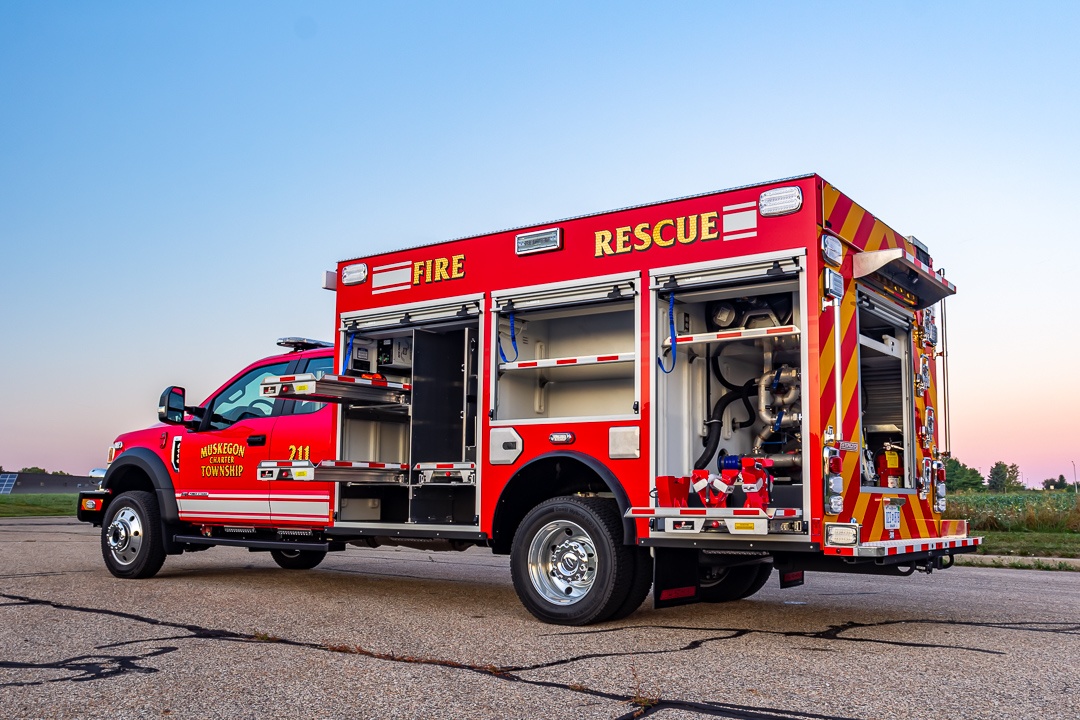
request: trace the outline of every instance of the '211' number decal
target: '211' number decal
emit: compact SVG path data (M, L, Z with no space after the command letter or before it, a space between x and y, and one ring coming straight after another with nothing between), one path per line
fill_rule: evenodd
M293 445L289 445L289 460L291 461L310 460L310 446L300 445L301 446Z

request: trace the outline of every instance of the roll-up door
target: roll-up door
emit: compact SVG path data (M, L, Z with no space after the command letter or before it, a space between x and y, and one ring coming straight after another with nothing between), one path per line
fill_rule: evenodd
M631 300L637 293L637 274L614 276L601 280L591 280L586 283L576 283L572 285L542 286L493 292L494 309L500 312L514 311L518 312L549 307L577 305L624 300Z
M665 269L654 269L650 271L654 288L677 289L687 289L707 286L714 287L789 279L796 277L805 264L803 250L794 250L784 254L772 253L749 259L743 257L738 260Z
M479 318L480 310L480 296L467 296L444 301L438 304L421 306L405 306L393 309L365 310L343 313L341 317L343 331L352 333L449 322Z

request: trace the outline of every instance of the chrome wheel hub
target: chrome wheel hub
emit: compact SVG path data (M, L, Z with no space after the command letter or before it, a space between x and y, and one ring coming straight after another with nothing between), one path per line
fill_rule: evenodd
M578 602L590 591L595 581L597 564L595 544L587 532L580 526L568 520L558 520L547 524L538 531L530 544L528 555L530 580L538 593L548 601L560 605L569 605Z
M137 558L143 541L143 531L141 518L132 508L124 507L115 516L105 532L106 541L112 555L116 562L122 565L129 565Z

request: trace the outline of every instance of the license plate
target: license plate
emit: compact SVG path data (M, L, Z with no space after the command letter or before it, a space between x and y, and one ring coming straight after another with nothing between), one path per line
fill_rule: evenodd
M900 520L901 514L899 506L891 505L886 505L884 509L884 529L889 530L896 530L900 529Z

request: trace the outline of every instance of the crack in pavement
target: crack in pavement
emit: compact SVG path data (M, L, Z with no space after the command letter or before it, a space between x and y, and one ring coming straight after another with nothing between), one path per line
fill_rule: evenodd
M547 634L549 636L564 637L613 633L646 629L727 633L729 634L695 640L678 649L662 651L643 651L639 654L670 652L684 652L716 640L730 639L751 634L774 635L783 637L828 640L858 643L870 643L921 649L942 649L994 655L1006 655L1005 651L948 644L926 643L858 637L847 637L842 634L849 631L870 628L882 628L898 625L935 625L983 628L1064 635L1080 635L1080 622L1048 622L1030 621L996 622L956 621L917 618L863 623L851 621L834 625L819 631L800 631L736 628L715 628L695 626L661 625L640 625ZM553 663L564 664L574 659L563 659Z
M714 633L707 637L694 639L679 647L654 650L588 653L536 664L507 666L470 664L452 660L374 651L355 645L297 641L258 633L250 634L162 620L124 611L76 606L43 599L0 593L8 602L0 603L0 607L45 606L64 611L94 614L184 631L162 637L123 641L97 646L95 650L107 650L135 644L191 640L212 640L243 643L274 643L301 649L349 654L390 662L439 667L475 673L501 680L566 691L630 705L633 709L618 720L648 716L665 709L680 709L708 716L742 720L836 720L836 716L807 713L777 708L767 708L721 703L644 697L640 694L622 694L603 691L576 684L527 678L520 674L592 659L672 654L696 650L710 643L758 634L784 637L860 643L875 643L908 648L956 650L1004 656L1004 651L973 647L848 636L851 631L884 628L899 625L954 625L965 627L1066 635L1080 635L1080 622L999 622L953 621L929 619L894 620L866 623L852 621L831 625L819 631L801 631L666 625L639 625L546 634L547 636L564 637L658 630ZM154 673L159 671L140 662L176 651L177 646L160 646L141 655L103 654L83 655L47 663L0 661L0 668L67 672L67 676L46 680L0 683L0 687L15 687L67 681L78 682L109 678L130 672Z
M41 606L63 611L98 615L184 631L180 634L99 645L95 650L108 650L127 645L168 641L205 640L245 643L273 643L300 649L349 654L395 663L432 666L475 673L499 680L520 683L534 687L556 689L629 705L631 710L615 720L644 717L666 709L682 709L706 716L738 720L853 720L849 718L776 708L745 706L725 703L642 697L640 693L626 694L607 692L578 684L526 678L516 674L546 665L520 667L470 664L450 660L379 652L352 645L298 641L261 634L249 634L157 619L123 611L72 605L44 599L1 593L0 598L8 599L0 607L22 607ZM55 670L70 673L64 677L40 680L0 683L0 688L26 686L65 681L78 682L110 678L130 672L155 673L160 670L138 662L178 651L178 646L160 646L141 655L103 654L81 655L54 662L39 663L0 661L0 668L46 671ZM622 654L598 654L593 657L615 657Z

